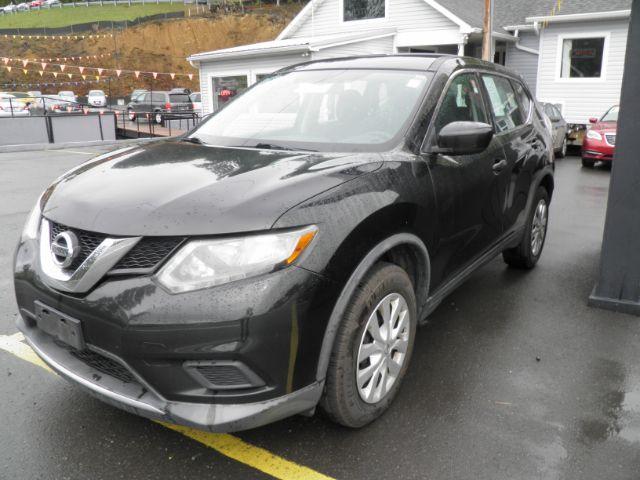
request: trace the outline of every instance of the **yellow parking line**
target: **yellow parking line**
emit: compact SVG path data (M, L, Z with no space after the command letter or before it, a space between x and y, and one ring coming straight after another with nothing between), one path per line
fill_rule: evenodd
M274 454L262 448L254 446L232 435L212 433L186 427L161 422L157 422L165 427L180 433L230 458L278 479L285 480L333 480L332 478ZM20 332L12 335L0 335L0 348L12 354L21 359L43 368L49 372L54 373L35 353L24 341L24 337Z
M49 372L54 373L35 353L27 344L23 342L24 338L21 333L16 333L16 334L5 336L0 335L0 348L12 354L21 359L43 368Z

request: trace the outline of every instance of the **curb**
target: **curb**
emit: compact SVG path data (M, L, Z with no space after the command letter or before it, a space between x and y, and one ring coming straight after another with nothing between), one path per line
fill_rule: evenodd
M113 145L115 146L147 143L173 138L171 137L157 137L153 138L146 138L134 139L97 141L77 142L67 142L55 144L30 144L12 145L0 146L0 153L22 152L31 151L42 151L63 149L67 148L109 146Z

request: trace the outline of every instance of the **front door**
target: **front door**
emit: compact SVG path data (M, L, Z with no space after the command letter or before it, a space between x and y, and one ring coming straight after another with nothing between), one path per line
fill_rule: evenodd
M472 155L459 155L431 154L426 157L430 169L437 206L439 240L435 252L431 252L432 262L432 285L435 289L444 281L452 277L473 259L479 256L500 238L502 231L501 209L504 195L499 179L501 166L506 163L502 145L499 139L494 139L484 152ZM488 114L477 74L470 72L459 74L451 80L437 110L436 116L427 141L431 145L435 144L440 129L451 122L468 121L492 124Z

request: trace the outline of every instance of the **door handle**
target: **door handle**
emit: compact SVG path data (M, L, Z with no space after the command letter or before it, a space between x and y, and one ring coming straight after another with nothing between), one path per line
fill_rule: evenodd
M506 166L507 168L508 163L506 159L502 159L500 160L495 160L495 162L492 168L495 174L496 173L500 173Z

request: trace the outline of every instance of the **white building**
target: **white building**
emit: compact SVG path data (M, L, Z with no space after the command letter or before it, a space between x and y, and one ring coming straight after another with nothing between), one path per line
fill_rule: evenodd
M480 56L484 0L312 0L273 41L237 47L192 55L189 59L200 71L203 111L210 112L264 76L288 65L315 59L368 54L387 54L405 52L433 52ZM619 101L631 0L564 0L560 12L550 11L556 0L494 0L494 38L495 60L519 71L525 78L539 99L560 105L567 120L572 123L586 123L589 117L597 116Z

